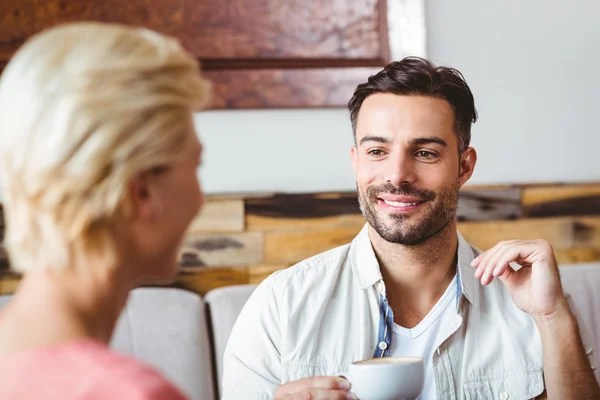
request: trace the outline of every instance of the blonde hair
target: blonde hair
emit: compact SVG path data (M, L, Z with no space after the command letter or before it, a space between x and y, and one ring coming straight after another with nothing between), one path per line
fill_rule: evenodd
M175 40L149 30L102 23L75 23L52 28L30 39L16 54L0 78L0 178L4 195L6 226L5 245L14 270L20 272L64 268L90 257L101 258L102 262L115 263L117 255L111 240L111 223L128 212L127 185L137 174L174 163L186 145L193 130L191 113L209 102L210 84L200 76L198 64Z

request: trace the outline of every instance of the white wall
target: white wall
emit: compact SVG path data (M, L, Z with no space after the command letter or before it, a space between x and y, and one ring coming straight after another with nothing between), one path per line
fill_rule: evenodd
M436 0L427 3L428 41L429 56L435 63L448 63L462 71L475 94L480 120L473 127L473 143L480 155L474 181L484 183L507 182L567 181L600 180L600 173L598 117L600 113L600 3L592 0L569 1L559 0L505 0L498 2L470 0L450 1Z
M481 120L473 126L473 143L479 152L479 161L472 183L495 183L600 180L600 138L597 121L600 111L600 4L592 0L573 2L562 0L505 0L498 2L475 0L429 0L426 5L428 56L435 63L453 66L462 71L474 92ZM349 156L352 135L346 109L330 110L279 110L202 112L197 115L197 125L206 146L205 162L200 175L208 193L277 191L302 192L355 189Z

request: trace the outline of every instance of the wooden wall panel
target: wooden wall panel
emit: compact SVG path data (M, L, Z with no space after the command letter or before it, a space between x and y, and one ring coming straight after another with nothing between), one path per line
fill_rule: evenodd
M341 193L292 194L277 194L267 197L252 198L246 200L246 215L278 218L283 220L291 218L303 219L304 218L317 218L344 215L360 214L356 192L343 192Z
M6 251L2 245L0 245L0 272L9 268L9 262L8 257Z
M191 272L183 271L174 281L166 283L157 283L150 286L168 286L186 289L198 293L202 295L213 289L220 287L227 286L246 284L248 280L245 268L204 268L199 271L195 271Z
M315 107L344 107L352 95L358 83L365 82L370 75L377 73L377 68L322 68L292 69L259 69L237 70L209 70L204 73L214 83L213 100L211 108L215 109L244 108L295 108L302 107L308 104Z
M526 240L533 239L544 239L548 241L558 249L567 249L575 246L573 233L574 227L574 221L568 218L556 218L554 219L529 219L513 221L471 222L460 223L458 229L465 238L468 241L482 250L487 250L503 240L520 239Z
M217 1L167 0L43 0L0 0L0 69L29 37L45 29L62 23L78 21L92 21L113 22L145 27L178 38L186 49L200 61L209 78L215 82L215 96L213 108L343 107L347 103L355 87L390 61L387 0L340 0L332 2L317 0L266 0L251 2L240 0Z
M526 187L523 190L523 205L528 206L555 201L567 200L577 198L600 195L600 184L582 184L580 185L550 185Z
M269 264L295 263L304 259L320 253L327 250L349 243L355 237L359 230L355 229L336 229L334 230L325 230L289 232L271 232L265 233L265 262Z
M529 217L548 217L569 215L571 216L600 215L600 185L575 185L577 186L534 187L525 189L523 195L523 215Z
M220 234L198 234L188 235L185 239L183 246L180 252L180 265L185 267L236 266L244 266L256 264L260 264L263 259L263 234L258 232L246 232L242 233Z
M375 63L383 63L387 57L387 49L380 39L381 32L379 13L386 14L385 1L377 0L351 0L331 1L305 0L300 2L295 0L271 0L253 1L230 0L215 2L185 2L186 18L185 32L181 32L187 47L200 58L241 59L280 59L285 58L302 60L307 59L356 59L371 60ZM164 4L172 1L162 0Z
M172 285L203 293L214 288L233 284L258 283L274 271L287 267L319 253L350 242L366 223L359 211L355 192L339 193L209 196L205 211L195 219L181 249L181 275L173 282L161 282L160 285ZM560 264L600 261L600 216L597 211L599 206L592 202L592 207L582 211L587 215L570 215L576 212L567 208L580 206L579 200L599 195L600 185L524 185L520 186L472 187L462 191L459 202L459 230L474 245L485 250L503 240L544 238L553 245L557 259ZM562 201L564 215L547 217L543 215L530 216L531 206L544 205ZM8 272L5 267L0 276L0 294L14 289L19 279ZM2 209L0 205L0 238L3 234ZM0 266L6 259L0 250Z
M575 265L581 263L587 263L596 262L600 260L600 249L596 248L576 248L572 249L559 249L554 251L557 262L560 266Z
M462 190L460 194L457 212L457 217L458 221L473 221L496 220L513 220L521 217L521 189L515 188L504 188L502 189L470 190Z
M194 220L190 226L188 233L215 232L236 232L243 231L245 223L244 210L244 201L241 199L233 200L207 201L199 214Z
M308 59L368 60L373 65L381 65L387 58L387 30L381 23L380 13L386 14L385 0L372 0L323 2L315 0L264 0L257 2L234 0L212 2L206 1L172 0L129 0L125 3L120 0L0 0L1 20L0 41L2 49L0 56L5 61L30 36L44 29L61 23L85 20L90 21L116 22L149 28L179 38L188 51L202 60L242 60L251 63L258 59L294 59L298 62ZM385 33L385 40L380 39Z
M318 230L352 230L359 231L366 223L362 214L340 215L327 217L305 218L283 218L246 214L246 229L249 231L259 231L263 232L280 231L289 231L290 229L311 231Z

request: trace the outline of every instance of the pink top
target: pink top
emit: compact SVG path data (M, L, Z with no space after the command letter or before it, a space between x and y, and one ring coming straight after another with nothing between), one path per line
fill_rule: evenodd
M115 353L104 344L90 339L87 339L62 345L19 353L0 359L0 399L37 399L92 400L116 399L139 400L154 399L159 400L184 400L185 396L153 369L132 358Z

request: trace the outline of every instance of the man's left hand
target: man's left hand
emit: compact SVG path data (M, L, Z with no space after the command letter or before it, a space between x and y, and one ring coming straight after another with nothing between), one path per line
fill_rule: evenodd
M508 292L518 308L536 318L544 318L553 314L565 306L566 301L552 247L549 243L543 240L512 240L501 242L491 249L483 253L474 259L471 264L476 270L475 277L480 279L481 285L489 285L496 278L500 279L506 287ZM509 263L518 263L522 267L516 271Z

